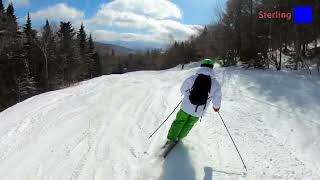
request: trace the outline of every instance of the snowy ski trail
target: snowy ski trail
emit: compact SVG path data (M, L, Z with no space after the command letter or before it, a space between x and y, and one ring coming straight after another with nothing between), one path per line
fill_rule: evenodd
M158 157L161 146L166 142L166 135L176 113L168 121L152 138L148 139L149 135L156 129L181 99L179 88L184 79L196 72L193 64L185 66L186 70L181 71L178 67L163 71L145 71L99 77L62 90L47 93L33 97L0 113L0 180L7 180L126 180L155 179L172 180L183 179L187 180L238 179L320 179L320 109L319 80L307 81L305 77L288 72L246 70L238 68L216 68L217 79L221 82L223 97L221 113L243 157L248 169L247 177L242 176L243 166L218 115L209 109L202 121L197 123L187 138L177 145L165 160Z

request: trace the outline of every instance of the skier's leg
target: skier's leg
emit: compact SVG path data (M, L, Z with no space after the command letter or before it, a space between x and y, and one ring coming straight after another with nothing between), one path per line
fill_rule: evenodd
M184 126L187 121L189 114L185 113L184 111L180 110L177 114L176 118L172 124L168 133L167 138L170 140L177 140L177 138L180 132Z
M178 139L181 139L187 136L190 131L193 127L196 122L197 122L199 118L197 117L196 117L189 115L189 117L187 121L184 125L178 136Z

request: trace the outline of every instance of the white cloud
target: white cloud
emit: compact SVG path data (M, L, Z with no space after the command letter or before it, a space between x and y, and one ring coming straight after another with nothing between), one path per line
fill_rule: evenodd
M178 23L175 29L169 30L165 32L145 33L123 33L107 30L97 29L99 30L93 30L93 34L96 40L101 41L129 41L127 42L134 41L141 41L151 43L165 44L172 43L172 40L182 41L185 40L192 35L196 34L198 29L203 28L200 26L193 26L186 28L184 24ZM172 28L170 24L166 24L169 25L168 29Z
M114 25L122 27L127 27L136 29L149 30L154 31L154 29L161 30L161 26L159 22L164 19L180 19L182 15L180 9L174 4L167 0L116 0L109 3L103 4L97 12L93 19L86 21L92 25L99 25L103 26L108 25Z
M38 11L30 13L31 18L34 20L43 20L47 19L56 20L73 20L81 18L83 18L85 13L72 7L69 7L67 4L63 3L59 3L55 5Z
M128 33L121 33L112 31L104 30L95 30L94 32L93 30L94 37L96 40L101 41L124 41L124 40L129 42L136 41L143 41L148 42L159 43L159 41L160 39L154 35L146 34Z
M29 5L30 1L28 0L7 0L7 2L12 2L15 6L19 6L20 7Z
M114 1L102 5L98 13L98 15L100 14L104 15L109 13L109 11L122 12L129 12L131 13L144 15L159 19L170 18L175 18L179 19L182 17L182 13L177 5L167 0L114 0Z
M144 34L130 33L118 33L110 34L110 31L98 31L101 38L103 33L120 40L122 37L126 37L128 34L132 37L137 38L141 38L145 41L156 41L159 43L167 43L170 36L177 40L181 41L186 39L190 36L197 33L203 26L195 25L189 25L183 24L179 21L182 17L182 14L179 8L173 3L167 0L116 0L102 5L94 17L85 21L85 24L90 27L102 28L108 26L113 26L125 28L129 31L131 30L138 31L144 31Z
M102 4L92 18L84 19L84 12L78 10L63 3L60 3L48 8L40 10L36 12L30 13L32 20L41 20L48 19L57 21L64 20L71 20L76 28L83 22L87 29L91 31L96 38L97 41L138 41L155 43L166 44L172 42L172 40L182 41L197 33L203 26L195 25L189 25L181 23L182 13L177 5L168 0L114 0L110 2Z

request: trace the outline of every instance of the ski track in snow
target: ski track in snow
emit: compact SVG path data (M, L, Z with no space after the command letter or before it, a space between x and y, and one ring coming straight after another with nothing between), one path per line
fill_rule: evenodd
M221 113L243 157L248 169L247 176L242 176L244 170L240 159L219 117L210 108L203 119L197 123L187 138L174 149L165 160L159 157L160 147L166 142L166 135L176 113L164 125L152 138L148 139L149 135L157 128L181 99L179 90L183 80L196 71L190 64L183 72L178 68L162 71L137 72L120 75L105 76L81 83L73 87L36 96L14 106L0 114L0 180L7 180L124 180L131 179L135 180L152 179L173 180L182 179L186 180L241 179L299 179L312 180L320 179L320 124L319 105L320 95L315 94L320 86L319 80L315 83L307 82L303 77L288 73L269 71L264 72L235 68L216 68L217 79L222 83L223 101Z

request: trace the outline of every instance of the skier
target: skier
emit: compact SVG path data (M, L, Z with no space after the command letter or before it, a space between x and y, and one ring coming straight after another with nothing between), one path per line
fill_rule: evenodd
M211 100L213 106L213 110L217 113L220 109L221 103L221 89L220 85L216 79L213 69L214 65L214 61L210 59L205 59L201 61L201 66L199 70L193 75L185 80L181 88L181 92L184 96L182 103L181 110L177 113L176 118L172 124L167 136L168 140L166 144L175 143L182 139L186 137L192 128L199 118L203 116L206 111L207 105Z

